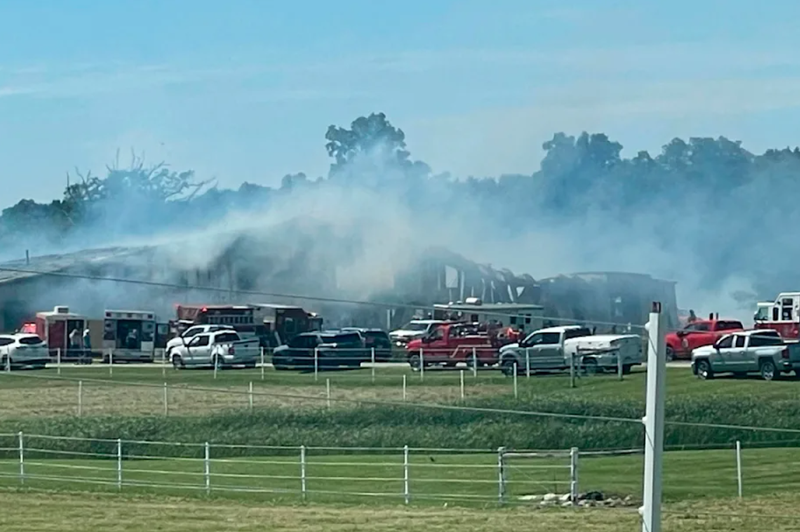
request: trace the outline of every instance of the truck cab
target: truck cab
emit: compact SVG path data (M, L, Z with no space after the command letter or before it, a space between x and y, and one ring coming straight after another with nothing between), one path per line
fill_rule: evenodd
M757 310L754 316L754 325L755 329L769 329L777 331L782 338L793 339L800 338L800 292L788 292L779 294L777 298L774 302L761 302L757 303Z
M744 330L744 326L740 321L720 319L713 317L707 320L697 320L690 323L678 331L671 332L666 335L666 350L667 360L672 360L680 358L689 359L694 349L705 346L712 345L721 337L732 332Z
M418 369L424 365L442 364L448 367L453 367L459 362L465 362L471 366L478 366L493 365L497 363L498 349L489 335L478 331L480 325L465 323L448 323L435 327L428 335L410 341L406 346L408 362L413 369Z

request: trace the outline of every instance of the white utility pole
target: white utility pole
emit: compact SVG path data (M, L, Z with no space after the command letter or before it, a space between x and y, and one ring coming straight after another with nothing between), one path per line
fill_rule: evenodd
M646 408L646 414L643 420L645 428L645 450L643 496L643 505L640 511L642 518L642 532L661 532L661 524L662 472L664 432L665 377L666 369L665 321L660 302L653 302L649 321L650 325L648 342Z

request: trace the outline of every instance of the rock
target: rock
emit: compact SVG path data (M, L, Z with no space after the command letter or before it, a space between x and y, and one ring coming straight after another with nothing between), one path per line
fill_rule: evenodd
M543 496L543 502L553 502L557 500L558 498L559 497L555 494L553 493L549 493Z
M561 507L567 508L572 506L572 502L571 501L561 502Z
M535 502L540 500L542 498L538 495L523 495L518 498L518 500L522 501Z
M559 497L559 501L562 502L570 501L571 499L571 495L569 494L564 494Z

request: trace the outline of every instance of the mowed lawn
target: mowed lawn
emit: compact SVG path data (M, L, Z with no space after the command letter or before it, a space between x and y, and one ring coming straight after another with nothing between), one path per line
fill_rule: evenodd
M126 493L157 493L165 495L195 497L210 494L217 497L293 503L301 501L301 467L299 452L293 455L215 459L212 448L207 489L202 447L198 446L195 457L170 458L144 455L127 456L122 462L122 491ZM306 501L358 504L401 504L404 499L404 476L403 453L326 454L323 450L309 450L305 460ZM434 451L411 451L409 459L409 492L412 503L423 505L447 503L460 506L497 505L499 489L497 455L493 453L445 453ZM0 486L75 491L117 491L119 478L115 453L108 452L103 459L80 458L64 460L65 451L36 451L33 441L24 461L24 477L20 477L20 465L17 459L0 460ZM675 502L700 499L723 499L737 496L736 458L733 450L667 451L664 464L663 489L665 500ZM775 449L745 449L742 454L744 495L750 497L800 491L800 461L794 448ZM569 493L569 458L507 458L505 462L506 503L518 503L521 496ZM608 495L640 499L642 490L642 455L580 457L578 471L579 491L600 491ZM5 438L4 448L11 448L12 438Z
M0 491L0 530L12 532L225 532L317 532L452 532L505 532L516 530L543 532L561 532L571 530L590 530L596 532L627 532L641 529L640 519L635 510L612 508L535 510L528 507L514 507L498 509L447 507L360 506L265 504L246 501L186 499L182 498L100 494L65 494L61 493ZM776 497L746 499L742 502L729 500L701 501L664 507L662 523L664 532L705 532L711 530L754 532L781 532L798 529L800 518L793 510L794 500L790 494Z

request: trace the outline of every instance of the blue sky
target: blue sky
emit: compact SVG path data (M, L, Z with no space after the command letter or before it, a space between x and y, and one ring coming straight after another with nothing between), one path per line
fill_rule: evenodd
M329 124L346 125L358 115L380 110L405 131L413 154L440 170L463 176L535 171L541 156L540 144L556 131L605 131L625 145L627 154L643 149L656 151L673 136L727 135L754 150L800 144L800 56L800 34L793 25L800 14L800 2L686 1L454 1L436 0L315 2L164 0L0 0L0 178L3 184L0 208L26 197L44 201L60 196L68 172L76 168L101 173L120 148L125 162L132 147L154 161L165 160L177 169L194 168L202 178L216 177L221 185L234 187L245 181L276 185L285 173L303 171L315 177L328 170L323 137Z

